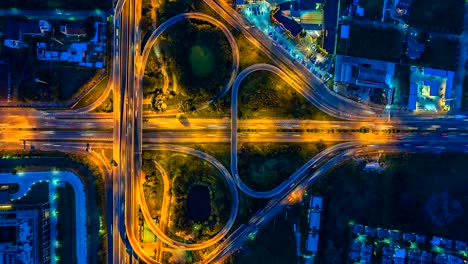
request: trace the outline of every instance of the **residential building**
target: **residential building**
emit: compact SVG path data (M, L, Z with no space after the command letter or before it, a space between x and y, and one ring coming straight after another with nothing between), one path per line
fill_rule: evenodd
M401 248L398 248L397 250L396 248L393 257L393 263L398 264L405 264L406 252L406 250Z
M401 233L399 231L395 230L390 230L390 238L392 238L394 240L400 240L401 238Z
M364 231L364 227L362 225L358 224L354 224L352 227L352 233L355 234L359 234L363 232Z
M34 20L20 21L13 19L8 19L6 24L6 28L4 36L4 46L11 48L18 48L27 47L27 43L24 42L24 36L43 36L47 33L51 31L52 27L48 21L44 20Z
M408 241L414 241L415 237L414 233L403 233L403 240Z
M60 32L66 36L69 37L81 37L86 36L86 31L85 27L81 24L67 24L65 25L60 27Z
M386 229L382 228L378 228L377 234L378 238L388 238L389 236L389 231Z
M467 247L467 243L464 241L455 241L455 249L458 250L466 250L468 249Z
M417 40L417 36L415 33L411 33L407 35L407 48L406 55L411 59L415 60L420 58L421 57L425 50L425 44L423 43L419 43Z
M400 16L407 15L408 15L410 6L411 6L412 2L412 0L396 0L395 3L395 14Z
M365 234L370 237L374 237L376 236L376 232L375 228L367 226L365 228Z

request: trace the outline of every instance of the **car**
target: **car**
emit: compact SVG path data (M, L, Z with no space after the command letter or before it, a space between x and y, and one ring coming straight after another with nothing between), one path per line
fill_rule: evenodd
M283 45L283 41L281 40L280 40L277 42L281 45Z

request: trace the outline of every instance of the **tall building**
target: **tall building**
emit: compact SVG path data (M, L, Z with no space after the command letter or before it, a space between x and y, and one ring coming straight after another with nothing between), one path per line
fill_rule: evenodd
M0 263L10 264L29 264L50 263L50 233L49 210L49 203L28 205L25 204L9 206L3 206L0 210Z

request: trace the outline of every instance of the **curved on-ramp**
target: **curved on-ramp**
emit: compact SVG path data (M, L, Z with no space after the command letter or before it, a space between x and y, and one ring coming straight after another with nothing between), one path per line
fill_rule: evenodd
M239 63L239 52L237 44L234 37L227 27L220 21L208 15L201 13L194 12L192 13L183 13L175 16L169 19L159 26L151 35L144 47L141 57L140 64L137 65L137 70L138 78L140 81L140 86L143 79L144 71L146 67L146 64L152 48L155 44L160 36L166 29L180 21L187 19L195 19L207 22L219 28L224 34L227 39L232 51L233 68L231 74L230 79L220 92L213 98L207 102L196 106L197 111L198 110L205 108L210 104L217 101L220 98L228 91L234 82L238 73ZM156 113L157 115L166 116L179 114L178 110L174 109L161 113Z
M231 171L238 187L245 193L250 196L257 198L270 198L281 193L293 183L311 167L325 156L343 147L340 144L327 149L317 155L306 163L288 178L275 188L269 191L255 191L248 187L241 179L238 172L237 151L238 105L238 93L239 87L243 80L251 73L258 71L267 71L276 74L284 80L298 92L302 94L311 102L313 98L304 93L303 89L287 76L282 70L275 66L268 64L256 64L248 67L239 74L234 83L231 92Z
M177 248L191 250L199 250L211 246L221 240L229 231L234 223L237 214L239 203L238 192L234 180L227 169L217 160L213 157L203 152L191 148L173 145L158 145L152 150L158 150L182 153L200 158L207 161L221 172L227 183L231 196L232 201L231 204L231 210L229 218L224 227L212 238L202 243L191 244L175 241L167 236L155 223L149 212L144 195L141 177L137 177L136 185L134 190L139 193L139 200L144 218L152 232L157 235L158 239L172 247Z

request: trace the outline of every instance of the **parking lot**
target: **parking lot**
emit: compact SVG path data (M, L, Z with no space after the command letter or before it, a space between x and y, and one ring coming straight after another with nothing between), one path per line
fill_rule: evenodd
M292 59L303 65L312 73L325 82L329 81L334 76L330 73L334 65L333 58L331 55L321 54L312 42L313 41L308 41L311 37L302 37L298 36L296 39L292 39L282 27L271 22L270 11L273 7L266 1L258 1L251 3L247 3L241 12L245 17L264 33L273 41L273 45L279 45L288 52Z

